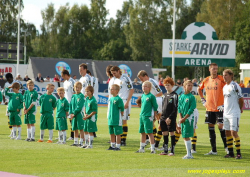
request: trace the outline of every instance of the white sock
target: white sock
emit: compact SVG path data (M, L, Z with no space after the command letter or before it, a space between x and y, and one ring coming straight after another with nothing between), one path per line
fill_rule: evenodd
M191 151L191 140L187 141L184 141L185 143L187 154L187 156L192 156Z
M52 142L53 138L53 130L49 130L49 140L51 140Z
M88 145L89 143L89 134L85 134L84 138L85 136L85 144Z
M63 142L66 142L66 131L63 131Z
M115 148L115 143L112 143L111 141L111 147L114 148Z
M44 138L44 130L40 130L40 140L43 140Z
M31 126L31 139L35 139L35 126Z
M58 131L59 141L62 142L63 140L63 132L62 131Z
M140 149L144 149L145 147L145 143L140 142Z
M83 138L80 138L79 144L82 146L83 144Z
M155 150L155 144L151 144L151 151Z
M13 137L17 137L16 136L17 127L13 127L12 129L13 133Z
M89 136L89 145L92 146L93 144L94 136Z
M21 138L21 127L17 127L18 131L18 138Z
M74 144L78 144L78 137L74 137Z
M31 129L29 127L27 130L27 138L30 139L31 137Z
M116 144L116 147L119 148L120 148L120 144Z

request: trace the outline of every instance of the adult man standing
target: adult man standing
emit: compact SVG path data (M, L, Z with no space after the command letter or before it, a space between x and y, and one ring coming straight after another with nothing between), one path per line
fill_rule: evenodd
M63 84L63 85L65 92L65 97L67 100L69 104L71 101L71 99L74 93L74 88L75 80L72 78L71 78L69 73L68 70L63 70L61 73L62 78L65 80ZM71 127L71 135L68 140L73 140L74 138L74 130L73 132ZM72 122L70 118L70 122L72 125Z
M205 122L208 126L210 139L212 150L208 153L204 155L217 155L216 140L216 136L214 127L216 122L220 131L221 137L224 144L224 147L227 153L227 147L226 140L225 131L223 128L223 109L224 105L223 90L225 83L222 76L218 74L218 65L215 63L211 63L209 66L210 76L204 79L200 84L198 88L198 93L201 99L202 104L206 107L206 111ZM205 89L206 93L206 99L204 98L202 90Z
M88 86L93 86L92 81L92 80L91 76L87 74L87 65L84 63L83 63L79 65L79 72L82 77L80 78L79 82L83 83L82 84L82 88L81 92L85 97L85 88Z
M237 153L236 159L240 159L242 158L240 150L240 137L238 136L239 126L240 115L243 111L243 106L244 100L242 95L240 86L232 80L234 75L232 71L233 70L227 69L223 71L223 77L226 84L223 88L224 102L224 126L226 133L228 152L225 158L234 158L233 145L233 138L234 140Z
M116 84L120 86L119 96L119 98L120 96L124 103L124 107L123 126L123 133L121 136L121 144L122 146L126 146L126 140L128 131L127 120L131 119L130 118L131 104L131 99L134 92L134 91L131 79L125 74L123 74L118 66L113 66L110 71L114 77L114 83L112 84Z

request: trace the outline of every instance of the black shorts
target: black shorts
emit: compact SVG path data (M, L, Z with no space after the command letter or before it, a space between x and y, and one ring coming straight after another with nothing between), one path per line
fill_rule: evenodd
M214 112L206 111L205 119L205 123L208 124L215 124L217 122L219 124L223 124L223 112Z
M173 121L172 119L170 125L167 125L165 121L166 120L160 119L160 123L161 131L164 132L165 131L172 132L176 131L176 120L174 119Z

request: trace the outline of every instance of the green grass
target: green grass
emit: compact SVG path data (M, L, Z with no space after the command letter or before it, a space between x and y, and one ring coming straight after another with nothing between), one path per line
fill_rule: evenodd
M215 170L225 170L220 173L227 172L227 176L250 176L250 161L249 120L250 111L244 111L241 117L240 126L241 147L243 159L239 160L222 158L225 154L223 146L218 129L216 129L217 137L218 156L205 156L203 155L211 150L210 146L207 125L204 124L204 119L205 109L198 104L200 116L198 123L197 136L198 136L197 151L193 160L183 160L182 158L186 153L185 146L181 137L176 147L176 155L172 157L150 154L148 149L145 154L139 154L133 153L139 148L140 136L138 132L139 116L140 108L132 108L131 119L128 123L129 129L126 147L122 147L122 151L107 151L109 138L106 114L107 107L100 107L98 117L98 128L97 137L94 141L94 149L82 149L69 146L73 141L67 142L67 145L49 144L45 143L29 142L23 141L26 137L26 126L22 124L22 141L10 140L8 136L10 132L7 125L7 118L5 115L5 106L1 105L0 108L0 171L39 176L106 176L161 176L165 174L169 176L204 176L203 170L210 170L212 176L225 176L225 174L213 174L220 172ZM39 114L37 114L36 135L36 140L39 139L39 120L40 122ZM48 137L47 129L45 132L45 141ZM188 172L188 170L200 170L193 173ZM235 172L242 172L241 174L237 173L233 173L233 170L243 170ZM54 138L58 135L54 130Z

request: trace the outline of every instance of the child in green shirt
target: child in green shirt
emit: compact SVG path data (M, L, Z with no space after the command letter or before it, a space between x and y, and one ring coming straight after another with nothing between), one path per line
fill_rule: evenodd
M24 104L23 102L24 108L24 113L25 117L24 119L24 123L27 124L27 137L26 141L35 141L35 125L34 125L36 122L35 118L36 112L36 102L38 98L38 94L37 93L34 89L34 82L31 80L30 79L27 83L28 90L26 90L23 97L24 97Z
M135 153L143 153L145 152L145 148L146 134L148 134L150 140L151 148L151 153L153 154L157 153L155 151L154 137L153 132L153 123L154 117L152 117L152 108L154 111L154 116L158 115L157 114L158 104L157 106L156 97L152 94L150 92L152 86L151 82L147 81L145 81L144 83L143 81L142 89L144 93L141 97L141 105L140 122L139 133L141 133L141 138L140 149Z
M19 92L20 87L19 83L13 83L12 86L9 87L5 89L5 95L8 96L9 96L8 111L9 113L10 125L12 125L13 129L12 128L13 134L14 135L10 138L12 139L21 140L21 123L22 125L21 118L21 110L23 107L23 95L20 93ZM11 87L14 93L10 93L8 92ZM16 132L18 128L18 136L16 136Z
M40 128L40 139L36 142L43 142L44 136L44 131L45 129L49 129L49 141L48 139L47 143L53 143L52 139L53 139L54 120L53 113L54 108L55 110L56 104L56 99L52 94L54 91L55 86L53 84L49 84L46 86L47 92L40 97L39 103L41 107L40 111L41 115Z
M63 87L59 87L58 89L57 87L57 92L60 98L60 99L57 100L56 120L56 130L59 130L59 139L58 143L61 144L66 144L66 130L68 130L67 121L67 119L69 111L69 104L67 100L64 96L65 95L65 91Z
M88 149L93 147L94 133L95 132L97 131L97 124L96 126L97 120L97 113L98 105L96 100L94 96L93 97L94 89L92 86L87 86L85 90L85 95L86 93L87 97L85 101L84 116L86 116L82 119L85 120L85 124L84 129L85 133L84 138L85 136L85 145L81 148L85 148Z
M122 123L122 118L124 115L124 105L123 101L118 95L118 94L120 90L120 86L116 84L114 84L113 86L112 84L110 91L113 97L112 96L109 100L108 120L108 121L111 146L106 150L120 150L121 136L122 133L123 135L123 130L122 126L123 122ZM116 148L115 145L115 137L116 139Z
M74 89L76 94L73 95L71 99L69 111L70 117L72 120L72 129L74 132L74 144L73 144L70 146L83 146L84 130L83 131L84 127L83 112L84 105L85 99L84 101L84 96L81 92L82 86L81 82L76 82L74 85ZM79 145L78 144L78 130L80 130L80 140Z
M3 99L1 91L0 92L0 105Z
M185 92L179 97L178 104L178 110L180 118L179 124L182 124L180 125L181 129L181 133L184 140L187 152L187 155L184 156L183 159L193 159L193 157L191 153L191 142L190 137L193 137L194 131L193 123L194 119L194 113L193 115L194 110L196 107L196 102L195 97L191 94L192 88L193 86L192 81L188 80L186 81L185 81L183 85Z

